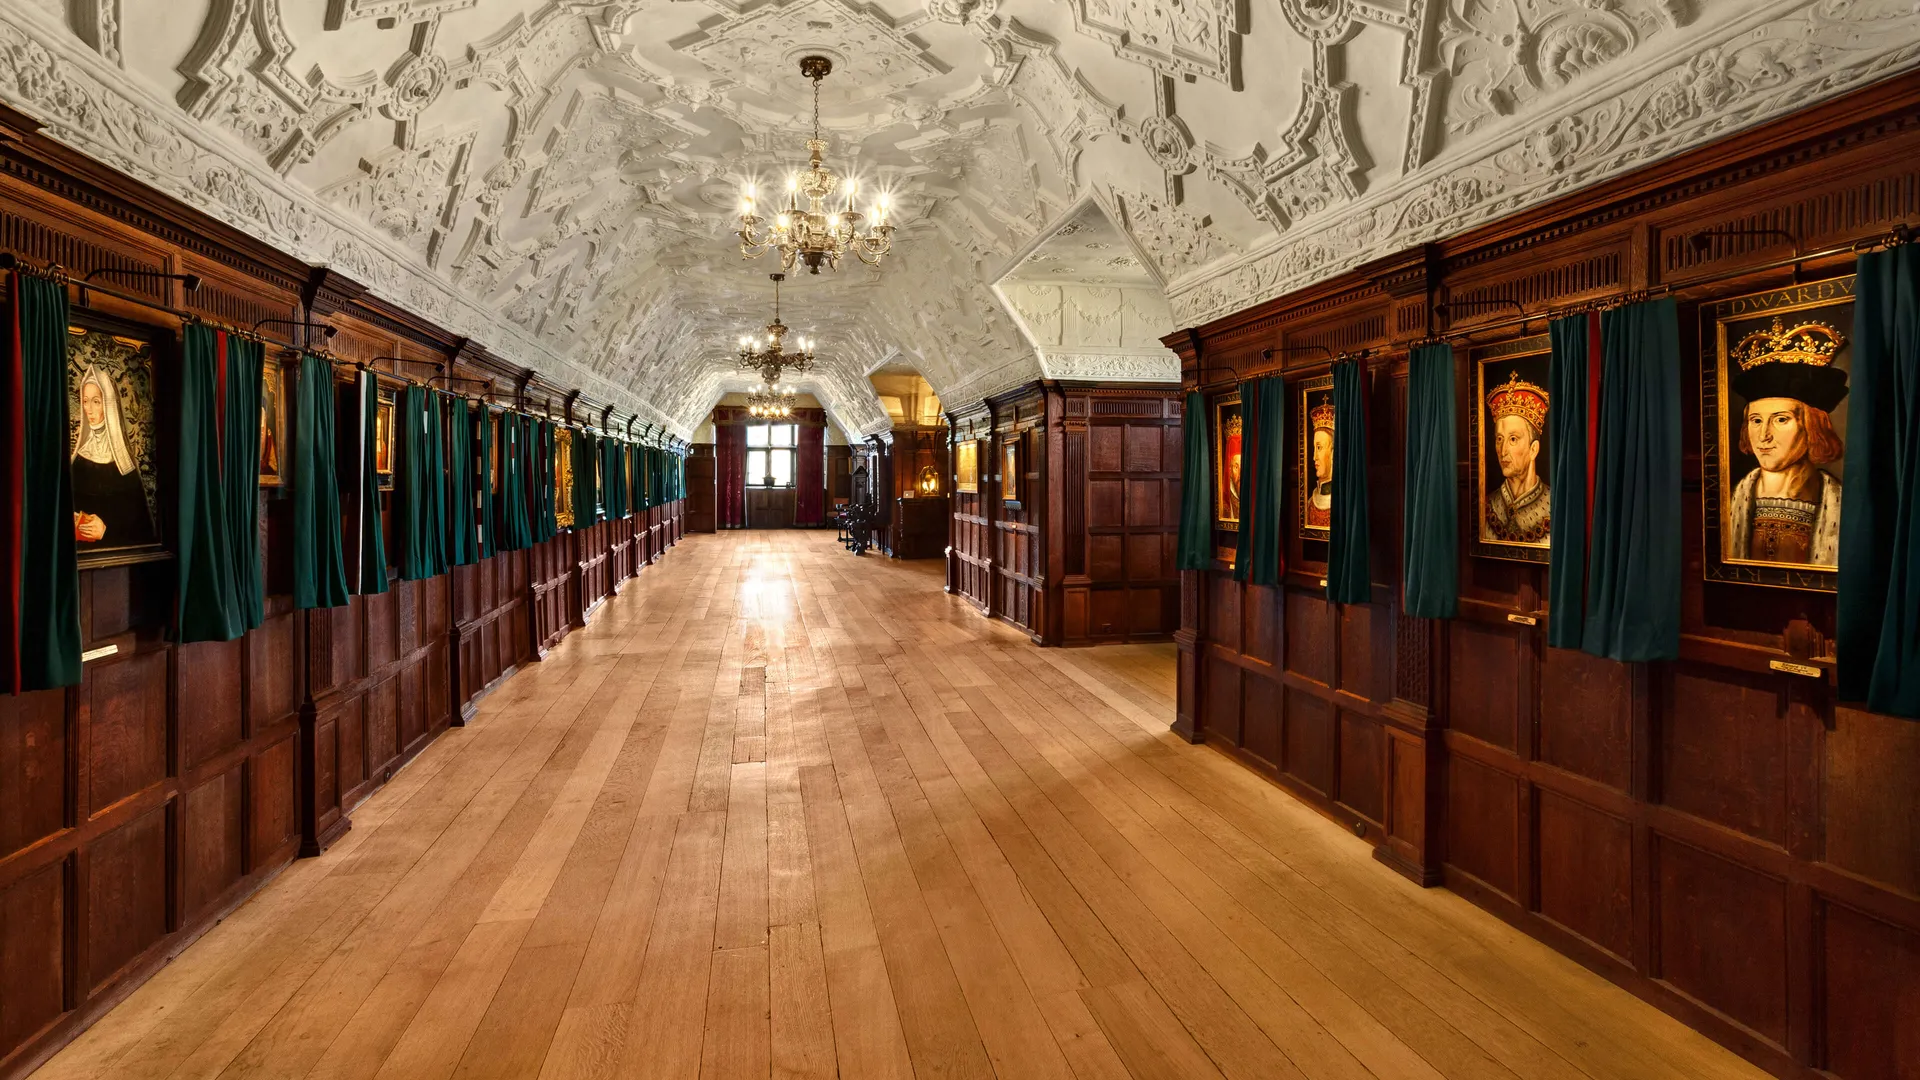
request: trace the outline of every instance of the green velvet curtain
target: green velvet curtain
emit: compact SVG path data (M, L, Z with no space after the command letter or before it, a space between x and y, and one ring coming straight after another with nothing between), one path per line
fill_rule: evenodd
M531 476L533 499L532 539L537 543L552 539L559 532L555 517L556 501L554 466L554 426L550 420L538 419L533 422L531 445Z
M358 569L356 594L379 594L388 591L386 558L380 508L379 482L376 466L378 387L373 373L363 371L358 376L355 389L360 411L360 459L356 522L358 545Z
M1920 719L1920 534L1920 357L1920 244L1860 255L1856 291L1840 542L1836 640L1840 699L1864 702L1875 712Z
M180 402L177 513L178 641L232 640L264 621L264 594L258 545L258 488L264 346L259 342L191 322L184 331Z
M1455 363L1451 345L1435 344L1413 348L1409 361L1403 516L1404 609L1408 615L1424 618L1453 618L1458 612L1458 496L1455 383Z
M1559 648L1581 648L1584 634L1588 531L1590 341L1593 315L1581 314L1554 320L1549 326L1551 346L1549 381L1550 526L1548 644Z
M243 629L257 628L264 622L264 584L259 541L259 473L263 415L262 408L263 378L280 379L278 366L267 372L264 343L228 332L225 336L227 363L226 426L223 487L230 533L229 550L234 572L236 610Z
M341 506L336 468L336 393L330 361L308 353L300 361L294 415L294 452L290 477L293 486L294 516L293 557L295 607L301 609L335 607L348 603L349 591L343 547Z
M1680 426L1681 396L1677 303L1670 297L1602 313L1601 327L1603 362L1597 423L1598 451L1595 461L1587 614L1582 646L1587 653L1621 661L1668 660L1678 658L1681 585L1680 473L1682 456Z
M1365 397L1368 371L1364 360L1335 363L1333 397L1335 416L1334 470L1326 596L1335 603L1367 603L1371 598L1366 407Z
M192 321L183 331L178 424L177 528L176 555L178 641L228 641L245 631L238 609L228 505L223 489L223 444L226 437L224 334L204 324Z
M625 518L629 513L629 491L623 466L625 461L625 442L610 438L604 441L605 455L605 478L608 489L607 512L609 517L615 519Z
M1240 522L1233 573L1234 579L1269 586L1278 586L1283 567L1281 525L1284 515L1283 505L1285 386L1283 378L1271 375L1240 384L1243 424Z
M4 525L6 617L0 631L0 692L15 694L78 684L81 674L77 558L73 529L71 480L68 468L70 441L66 367L68 308L64 284L17 271L9 274L10 319L5 370L0 372L0 428L9 434L0 438L6 496L0 499L0 519Z
M584 528L596 523L598 497L595 473L596 440L590 432L580 430L574 432L572 446L573 490L564 496L572 501L574 528Z
M1205 399L1198 390L1186 393L1183 412L1184 447L1182 465L1181 515L1179 524L1177 565L1179 570L1206 570L1210 565L1213 554L1212 462Z
M442 426L443 394L415 384L403 389L396 404L400 461L396 462L395 511L401 537L400 577L404 580L421 580L447 572L446 466Z
M530 494L527 482L529 433L531 418L513 411L503 411L500 418L501 464L503 475L501 494L495 505L495 551L518 551L530 546L532 540L529 507Z
M446 507L448 558L452 565L471 565L480 559L475 519L476 475L475 463L477 451L471 418L473 406L472 402L447 395L441 403L447 408L449 457L446 478Z
M497 527L495 518L494 477L492 473L493 449L496 436L494 411L483 402L475 402L470 406L474 428L475 482L478 489L478 498L475 516L475 550L479 560L488 558L497 552Z

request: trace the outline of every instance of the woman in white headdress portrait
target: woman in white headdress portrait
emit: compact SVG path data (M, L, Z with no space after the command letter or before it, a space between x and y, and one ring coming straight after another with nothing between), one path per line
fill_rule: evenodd
M89 365L79 381L80 424L74 440L70 464L73 492L75 538L85 551L89 546L117 548L152 543L157 535L137 463L126 435L117 391L110 375L99 367Z

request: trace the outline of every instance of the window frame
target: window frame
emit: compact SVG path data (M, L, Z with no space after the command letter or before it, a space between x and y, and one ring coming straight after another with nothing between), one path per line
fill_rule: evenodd
M798 424L794 421L775 421L770 420L748 425L748 431L745 467L745 487L750 490L775 491L797 490ZM786 473L787 483L771 483L777 473L773 465L775 455L783 455L788 463ZM788 428L790 433L786 445L777 445L774 440L775 428ZM765 431L764 444L755 447L753 436L755 430ZM756 455L763 455L764 466L757 475L752 466Z

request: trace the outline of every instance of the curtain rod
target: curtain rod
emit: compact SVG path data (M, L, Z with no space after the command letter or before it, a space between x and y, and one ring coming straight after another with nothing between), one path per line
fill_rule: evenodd
M1425 345L1463 343L1474 334L1516 327L1524 328L1527 323L1622 306L1694 288L1843 255L1920 241L1920 231L1904 223L1873 237L1747 267L1681 278L1642 290L1624 292L1572 304L1519 315L1433 335L1409 343L1409 349ZM1195 384L1194 389L1204 393L1233 385L1242 380L1237 370L1229 380ZM1273 353L1318 348L1329 353L1323 346L1295 346L1262 350L1262 358L1271 361ZM1475 301L1460 301L1459 305L1504 304L1520 307L1518 301L1504 298ZM1342 354L1333 360L1363 359L1372 349L1355 354ZM1450 304L1435 305L1436 312L1443 312Z
M1804 263L1913 242L1915 231L1903 223L1890 231L1867 239L1796 255L1753 266L1685 277L1653 286L1645 290L1631 291L1532 313L1527 313L1430 336L1414 344L1447 343L1486 331L1524 326L1535 320L1546 320L1623 306L1705 285L1712 285L1778 269L1797 268ZM1435 306L1436 312L1444 311L1449 305ZM1517 301L1500 301L1518 306Z
M99 293L180 319L184 323L199 323L254 339L266 344L291 349L297 348L290 343L271 338L254 330L245 330L225 324L197 313L180 309L109 286L92 283L84 278L75 281L58 263L37 268L30 259L13 251L0 251L0 270L49 276L76 290L79 294L76 306L89 310L96 310L87 301L88 293ZM196 275L173 275L154 272L153 276L186 279Z

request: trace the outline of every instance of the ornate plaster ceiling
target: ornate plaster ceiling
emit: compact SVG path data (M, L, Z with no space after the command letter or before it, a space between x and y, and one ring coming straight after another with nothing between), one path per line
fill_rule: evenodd
M1046 354L995 283L1130 288L1165 302L1163 331L1203 321L1908 67L1920 56L1920 10L1908 0L790 0L10 0L0 7L0 98L43 121L55 137L514 358L688 432L719 394L746 384L726 355L737 334L767 320L767 262L742 262L729 232L742 179L773 180L801 160L809 94L794 60L810 50L837 58L822 100L832 163L894 193L902 229L883 273L854 266L794 283L790 322L816 332L826 362L802 382L855 434L888 423L865 373L883 364L911 364L952 407L1042 373ZM1140 266L1069 259L1057 230L1091 211Z

